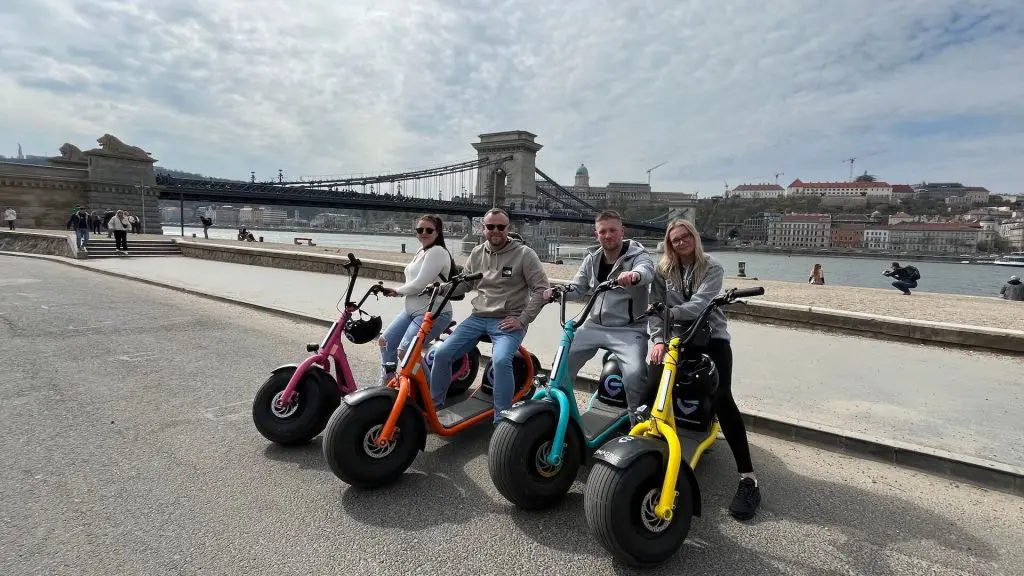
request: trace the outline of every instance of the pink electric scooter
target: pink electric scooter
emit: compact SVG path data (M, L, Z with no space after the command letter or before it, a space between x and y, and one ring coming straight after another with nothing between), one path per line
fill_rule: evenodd
M331 326L322 342L307 344L306 349L313 354L298 364L288 364L275 368L254 397L252 411L254 424L261 435L273 442L283 445L297 445L307 443L322 432L332 414L338 407L342 397L355 391L357 387L344 347L343 334L351 343L362 344L377 340L382 328L381 317L371 315L365 320L362 306L369 296L379 294L383 288L383 282L373 283L358 303L350 301L362 262L350 252L347 263L342 266L349 271L349 282L339 316ZM453 363L453 380L447 396L463 393L475 380L479 367L480 351L475 348ZM433 348L440 344L439 339L424 354L427 365L432 361ZM445 336L450 334L455 322L451 322L444 332Z

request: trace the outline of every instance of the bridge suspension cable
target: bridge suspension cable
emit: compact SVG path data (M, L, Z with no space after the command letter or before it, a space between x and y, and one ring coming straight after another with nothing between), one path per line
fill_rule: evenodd
M308 180L283 182L275 183L279 186L308 188L341 187L361 186L399 182L451 175L471 171L512 160L513 156L503 156L505 157L484 158L453 164L444 165L415 171L367 176L360 176L348 178L325 180Z

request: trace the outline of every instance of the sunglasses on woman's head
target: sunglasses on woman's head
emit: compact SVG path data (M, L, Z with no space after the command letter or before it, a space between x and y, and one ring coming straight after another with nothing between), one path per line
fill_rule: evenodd
M415 229L418 234L430 234L434 232L434 228L429 228L419 227Z
M489 230L494 230L496 229L500 231L504 231L505 230L507 225L503 224L485 224L486 229Z

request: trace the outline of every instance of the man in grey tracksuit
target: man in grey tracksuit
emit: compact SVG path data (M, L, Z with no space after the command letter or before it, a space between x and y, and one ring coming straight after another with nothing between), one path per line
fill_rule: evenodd
M616 355L623 373L623 383L628 408L632 411L645 403L646 378L648 345L647 320L633 323L633 318L644 312L648 305L649 286L655 277L654 262L640 243L630 240L623 240L624 229L620 215L613 211L605 211L598 215L595 222L595 235L601 245L590 248L571 284L576 288L565 295L567 300L585 299L599 283L609 279L615 279L623 288L607 291L598 296L587 319L577 331L569 353L568 374L574 381L580 369L601 349L609 350ZM618 388L605 388L605 393L613 396L622 393ZM545 292L545 299L551 299L551 290Z

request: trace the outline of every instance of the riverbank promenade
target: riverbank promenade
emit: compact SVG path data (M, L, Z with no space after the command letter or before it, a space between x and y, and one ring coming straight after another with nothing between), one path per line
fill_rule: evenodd
M1024 402L1020 374L1024 374L1024 358L1004 355L911 344L740 321L730 322L735 358L734 389L739 407L895 442L908 443L1016 466L1024 466L1024 435L1020 427ZM344 276L235 264L182 257L151 259L119 259L74 261L79 266L328 320L336 318L335 305L342 296L347 281ZM546 367L550 366L559 338L557 306L548 305L531 327L524 343ZM369 300L367 309L387 322L402 308L401 299ZM466 317L471 311L470 300L453 303L457 321ZM596 376L600 369L597 357L583 369L584 376ZM355 292L359 294L377 280L360 278ZM318 340L320 328L310 330L309 341ZM361 251L358 256L365 259L384 255ZM774 296L772 285L766 282L766 299ZM571 303L569 313L577 313L581 306ZM727 286L739 284L729 279Z
M829 284L816 286L803 283L734 277L736 270L726 270L730 287L764 286L767 292L760 300L820 308L937 322L1016 330L1024 330L1024 305L995 297L969 296L928 292L926 283L909 297L902 296L895 288L866 288ZM353 252L363 258L404 264L411 260L416 250L415 239L410 238L407 253L328 246L305 246L271 243L245 243L234 240L210 240L187 238L185 240L236 247L253 247L338 256ZM576 272L578 263L560 265L545 263L544 268L552 280L570 280ZM457 263L464 263L466 256L452 250ZM454 246L459 240L449 240Z

